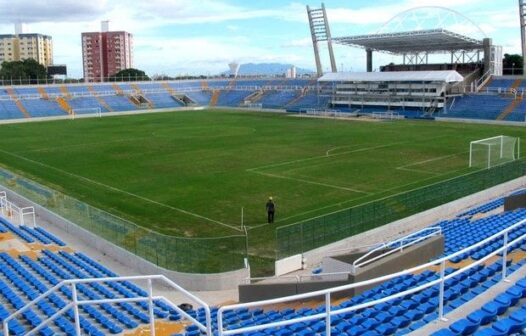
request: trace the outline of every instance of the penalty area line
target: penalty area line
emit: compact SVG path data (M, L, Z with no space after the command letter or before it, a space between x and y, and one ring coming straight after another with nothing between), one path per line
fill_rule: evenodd
M89 183L123 194L125 194L144 201L153 204L176 211L182 213L198 218L220 225L227 227L236 231L243 232L240 228L203 216L192 212L163 203L159 202L137 194L133 193L108 185L104 183L93 180L86 177L75 174L49 165L44 163L27 158L23 156L0 149L0 152L37 165L47 168Z

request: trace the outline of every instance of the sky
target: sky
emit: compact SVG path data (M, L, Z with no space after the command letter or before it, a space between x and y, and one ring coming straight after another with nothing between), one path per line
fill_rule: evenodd
M322 2L309 0L137 0L0 0L0 33L14 33L14 22L22 22L26 24L25 32L52 35L54 45L54 64L67 64L69 77L82 78L81 31L99 31L101 20L110 20L110 30L125 30L133 34L135 47L134 67L145 71L149 75L216 74L228 69L228 62L251 63L277 62L294 64L300 68L315 69L311 40L305 7L318 8ZM443 0L439 2L427 0L325 0L333 37L396 31L444 27L476 38L491 37L496 45L502 45L505 53L520 53L520 41L519 18L517 0ZM335 49L337 66L345 71L365 71L365 54L363 50L336 45ZM375 54L373 68L391 62L402 62L398 56ZM430 8L410 10L422 6L437 6L437 2L448 9ZM327 57L323 56L324 69L329 65ZM327 55L326 49L322 47L321 53Z

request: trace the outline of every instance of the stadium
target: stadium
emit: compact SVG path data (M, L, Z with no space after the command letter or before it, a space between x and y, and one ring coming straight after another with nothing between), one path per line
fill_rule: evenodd
M526 138L526 76L503 74L502 49L464 14L443 7L419 7L397 14L375 34L333 37L325 5L317 8L306 7L317 74L303 78L225 75L214 78L167 80L123 78L106 81L87 77L77 83L41 83L1 78L0 95L0 331L5 335L172 335L176 336L223 335L266 336L375 335L526 335L526 164L521 140ZM364 51L366 72L339 72L332 44ZM404 61L373 68L374 54L397 55ZM410 20L431 21L429 13L435 13L437 25L424 29ZM268 200L275 202L276 220L267 220ZM521 30L525 47L524 5L520 0ZM328 51L329 71L324 71L323 52ZM461 23L471 28L463 32L453 30Z

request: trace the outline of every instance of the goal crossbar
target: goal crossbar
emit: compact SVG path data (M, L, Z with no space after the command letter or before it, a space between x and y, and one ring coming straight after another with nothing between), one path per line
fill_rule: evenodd
M520 138L501 135L469 142L470 143L469 167L479 166L490 169L493 166L518 159L520 156Z

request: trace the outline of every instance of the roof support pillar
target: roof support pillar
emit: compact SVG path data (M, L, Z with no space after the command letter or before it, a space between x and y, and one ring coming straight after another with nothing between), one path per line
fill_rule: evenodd
M337 72L336 63L332 43L332 39L326 11L323 2L320 9L312 9L308 6L306 7L307 11L310 28L314 51L317 73L318 77L323 76L323 70L319 50L319 42L327 42L332 72Z
M484 61L484 73L485 73L491 70L491 65L492 57L491 53L492 45L492 40L489 38L484 38L483 41Z
M373 70L373 53L372 49L366 49L366 66L367 72L372 72Z
M524 1L525 0L519 0L520 25L521 29L521 42L523 61L523 74L526 74L526 61L524 60L526 56L526 17L525 19L526 13L526 5Z

